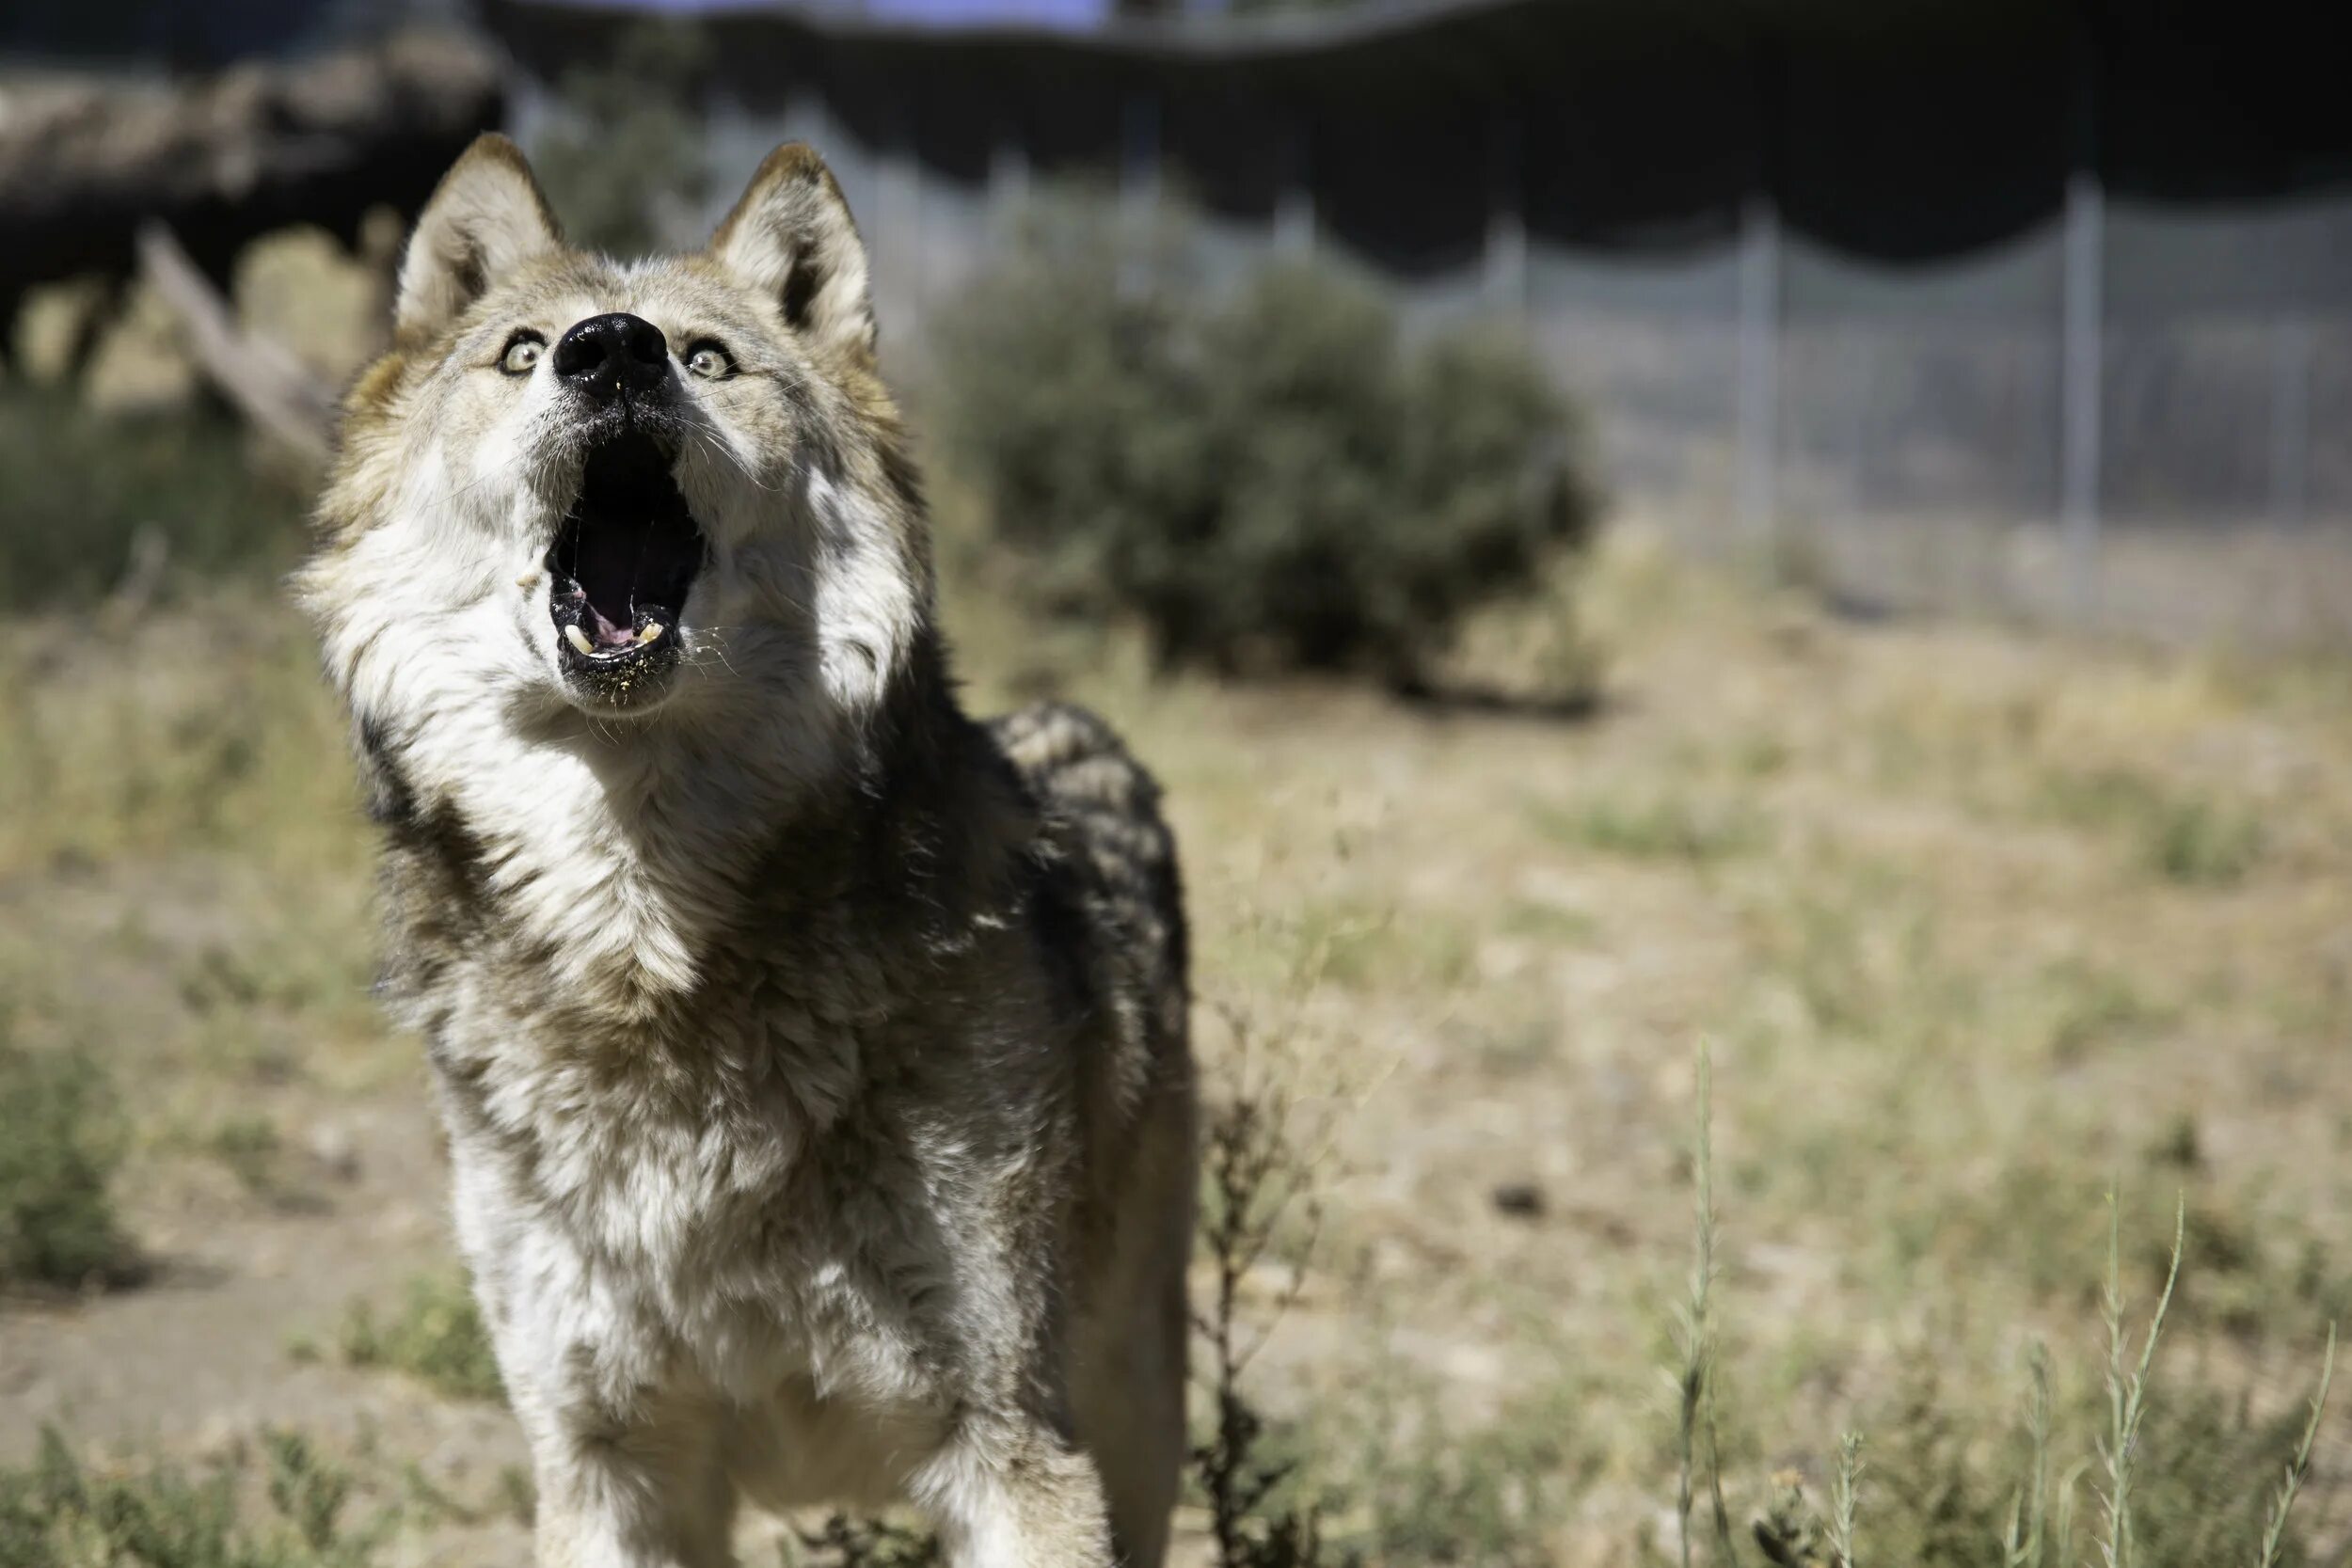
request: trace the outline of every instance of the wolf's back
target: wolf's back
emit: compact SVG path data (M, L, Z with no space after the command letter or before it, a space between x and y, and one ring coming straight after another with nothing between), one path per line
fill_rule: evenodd
M1101 954L1124 990L1151 1019L1161 1048L1184 1040L1188 947L1174 838L1160 811L1160 787L1103 720L1084 708L1062 703L1040 703L989 721L989 732L1047 814L1053 833L1086 881L1096 938L1110 950Z

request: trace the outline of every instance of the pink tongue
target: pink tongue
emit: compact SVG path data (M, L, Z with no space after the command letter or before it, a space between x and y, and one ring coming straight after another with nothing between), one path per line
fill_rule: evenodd
M594 640L598 646L614 646L634 641L634 633L629 627L613 625L592 602L588 605Z

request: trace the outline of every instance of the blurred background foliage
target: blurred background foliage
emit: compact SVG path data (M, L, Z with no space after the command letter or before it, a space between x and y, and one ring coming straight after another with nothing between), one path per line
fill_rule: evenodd
M535 171L571 242L583 247L630 257L694 241L689 230L707 190L702 120L695 109L694 81L709 47L703 34L686 24L648 22L628 30L608 64L576 68L564 82L557 119L531 149Z
M1553 562L1588 542L1599 509L1576 412L1528 356L1502 337L1464 330L1409 342L1380 295L1330 266L1297 261L1268 265L1222 291L1206 287L1190 261L1184 219L1164 217L1141 233L1101 200L1063 190L1027 213L1003 260L957 305L932 345L938 368L930 404L946 462L977 488L1007 562L1041 605L1074 615L1138 617L1163 666L1197 665L1226 675L1290 669L1350 670L1417 687L1471 610L1534 590Z
M57 389L0 385L0 606L18 610L87 607L119 588L140 596L166 586L165 574L180 583L228 575L270 575L291 566L299 553L309 498L307 480L254 457L246 435L231 416L211 404L107 416L93 414Z

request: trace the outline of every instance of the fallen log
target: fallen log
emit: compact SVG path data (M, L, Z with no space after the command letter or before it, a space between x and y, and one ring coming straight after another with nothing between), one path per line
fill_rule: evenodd
M323 464L329 452L334 402L332 389L280 343L242 331L228 300L206 279L164 224L152 222L142 229L136 239L142 277L180 321L190 355L204 376L252 425L311 464Z
M40 282L95 276L117 287L139 269L141 228L164 224L199 274L225 289L237 252L257 236L295 224L315 224L355 245L367 212L380 204L413 214L447 166L474 135L501 120L503 95L497 60L483 45L454 35L412 32L365 49L293 64L240 67L202 81L166 87L71 85L0 100L0 320L12 321L24 293Z

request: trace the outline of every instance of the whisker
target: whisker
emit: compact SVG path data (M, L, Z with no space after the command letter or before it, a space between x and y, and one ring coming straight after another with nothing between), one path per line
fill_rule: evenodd
M778 487L762 480L745 458L719 435L704 427L689 427L689 433L716 457L730 465L738 474L756 488L772 493Z

